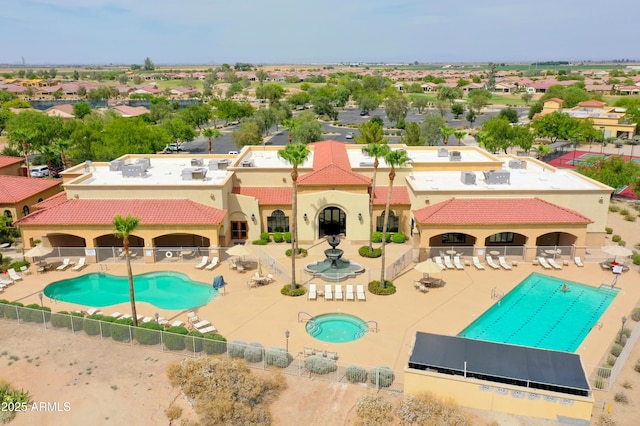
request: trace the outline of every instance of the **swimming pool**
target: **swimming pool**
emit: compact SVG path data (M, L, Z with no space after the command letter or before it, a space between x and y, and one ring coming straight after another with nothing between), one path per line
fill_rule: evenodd
M135 297L137 302L147 302L161 309L176 310L189 309L206 304L219 293L210 285L190 280L187 275L176 272L163 271L138 275L134 276ZM55 282L47 286L44 290L44 294L49 298L86 306L101 307L123 303L129 301L129 285L127 276L117 276L101 273L91 273L71 279Z
M619 291L608 287L596 288L536 273L532 273L516 287L496 303L480 317L461 332L458 336L482 340L571 352L576 350L605 311ZM569 289L563 292L563 283Z
M357 317L347 314L332 313L315 316L306 325L306 330L309 335L319 340L332 343L344 343L353 341L362 338L368 331L368 326L364 321Z

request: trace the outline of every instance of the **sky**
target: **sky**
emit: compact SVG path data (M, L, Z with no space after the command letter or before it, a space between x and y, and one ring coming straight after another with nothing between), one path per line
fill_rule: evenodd
M581 61L588 60L640 59L640 51L637 44L640 32L633 19L640 15L640 0L610 0L606 2L589 0L458 0L453 2L441 0L83 0L1 0L0 9L0 64L22 64L23 58L27 66L54 64L142 64L146 56L156 64L215 64L245 62L256 64L316 64L366 62L402 63L407 62L523 62L553 60Z

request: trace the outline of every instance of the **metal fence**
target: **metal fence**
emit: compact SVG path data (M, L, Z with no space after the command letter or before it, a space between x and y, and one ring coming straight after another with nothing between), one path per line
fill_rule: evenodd
M415 258L414 252L414 248L410 248L405 252L386 268L385 275L385 280L393 280L409 265L414 262Z
M594 388L609 391L615 382L623 367L628 361L634 347L640 338L640 327L637 322L620 354L612 367L604 366L599 366L595 368L593 373L590 378L590 383ZM617 334L615 343L618 343L618 337L622 334ZM607 357L610 355L607 352Z
M265 347L258 342L230 341L216 340L209 337L201 337L160 330L132 326L115 322L110 317L100 320L72 314L54 313L44 310L5 304L0 304L0 321L15 323L37 327L103 341L166 352L182 357L194 357L212 355L244 359L250 368L265 370L275 367L285 374L336 383L353 383L373 389L402 393L404 388L403 373L384 367L373 367L344 362L337 359L337 354L324 351L314 351L314 355L299 352L295 354L290 353L287 348L273 346Z

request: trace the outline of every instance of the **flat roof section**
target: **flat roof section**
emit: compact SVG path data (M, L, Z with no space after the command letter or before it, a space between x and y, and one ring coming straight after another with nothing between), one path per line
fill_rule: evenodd
M407 367L414 369L468 377L486 381L587 397L591 390L579 356L571 353L490 342L459 337L417 332L415 341Z
M424 163L447 164L451 162L449 155L454 151L460 152L459 163L471 162L475 163L482 162L494 162L498 160L490 154L485 151L473 148L465 147L457 147L454 145L443 147L409 147L402 145L389 145L393 149L405 149L413 164ZM355 149L353 146L347 147L347 154L352 168L372 168L374 159L362 153L361 146L356 145ZM384 159L379 158L379 167L387 167ZM447 150L447 156L439 156L439 150Z
M277 168L287 169L291 169L291 165L287 162L279 157L278 154L279 149L275 150L272 148L263 149L258 146L252 146L247 151L242 153L242 158L233 165L235 167L247 167L268 168L279 169ZM305 162L298 167L301 169L311 169L313 165L314 154L313 149L310 149L311 152Z

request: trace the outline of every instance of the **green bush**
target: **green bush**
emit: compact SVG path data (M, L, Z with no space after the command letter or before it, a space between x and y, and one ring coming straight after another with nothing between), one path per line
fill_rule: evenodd
M337 369L337 363L333 360L316 355L312 355L314 356L307 357L304 362L306 369L311 372L317 374L321 374L321 375L336 371Z
M101 323L102 337L111 337L111 329L110 324L117 320L115 319L117 318L110 316L103 316L102 320L101 318Z
M9 303L9 301L4 299L0 299L0 318L4 317L4 313L5 305L8 305Z
M59 311L61 312L51 314L51 323L53 327L60 328L67 327L65 328L71 329L71 317L67 311Z
M365 368L358 366L352 365L346 368L346 376L347 380L351 383L367 383L367 372Z
M291 291L291 286L288 284L281 288L281 294L285 296L296 297L306 294L306 288L299 285L297 286L295 290Z
M169 350L183 350L186 348L185 337L189 332L185 327L181 326L177 327L169 327L162 335L165 348Z
M405 242L406 240L406 236L402 233L398 232L398 233L393 234L391 239L393 242L394 243L401 244Z
M635 222L636 220L636 216L632 215L626 215L625 218L625 220L631 222Z
M86 334L92 336L100 334L101 326L105 326L100 321L105 317L99 314L95 314L84 318L83 323L83 328Z
M360 255L360 256L370 258L377 258L381 256L382 254L382 249L380 248L375 248L371 251L369 251L369 247L367 246L361 246L358 251Z
M140 324L137 328L134 328L134 337L137 342L143 345L155 345L160 343L161 330L164 328L159 324L153 321L148 322Z
M610 227L606 227L605 230L606 234L610 235L611 234L613 233L613 229Z
M244 358L244 353L246 346L246 342L245 342L241 340L234 340L230 342L229 342L227 346L228 353L230 357L235 358Z
M612 366L616 363L617 359L617 357L612 355L609 355L607 359L607 365Z
M620 345L624 347L626 345L628 338L626 335L622 334L622 336L618 336L617 341Z
M396 292L396 288L391 281L385 279L385 288L381 288L379 280L375 280L368 283L368 288L371 293L378 295L391 295Z
M264 347L258 342L250 342L245 349L244 354L244 359L248 362L261 362L263 358Z
M621 209L620 209L618 213L623 216L628 216L629 214L629 210L625 208Z
M192 330L188 335L184 337L185 347L188 350L192 352L203 352L203 334L197 330Z
M623 349L623 346L617 343L613 345L610 350L610 354L615 355L613 356L619 357L619 356Z
M21 267L25 265L28 269L31 263L25 260L20 260L22 261L17 261L9 264L8 267L8 268L12 268L19 272Z
M298 248L298 256L301 257L306 257L308 253L306 249L302 248ZM285 253L287 257L290 257L292 253L292 249L288 249Z
M202 342L202 347L204 352L209 355L214 354L224 354L227 350L227 343L226 338L218 334L211 334L205 336Z
M286 243L291 243L292 241L292 236L291 232L285 232L284 235L284 239Z
M632 332L633 331L629 328L625 328L627 327L623 328L623 335L628 338L631 336Z
M372 234L372 242L377 243L381 243L382 241L382 233L378 231L374 231Z
M131 340L131 336L130 329L133 325L133 320L130 318L122 318L116 320L110 324L110 333L112 338L117 341L124 342L128 342Z
M267 245L268 243L269 242L261 239L257 239L259 240L253 240L252 243L254 245Z
M377 384L381 387L390 387L393 382L395 377L393 371L388 367L382 366L372 368L369 372L369 379L372 384Z
M631 317L635 322L640 322L640 308L634 308L632 312Z
M614 242L618 242L622 240L620 239L622 239L620 235L616 234L614 235L613 235L611 239Z
M260 235L260 239L265 241L268 242L270 241L270 236L268 232L262 232Z
M18 314L19 308L24 307L23 303L17 302L10 302L6 304L4 314L5 317L11 319L18 319Z
M273 241L276 243L280 243L284 242L284 238L281 232L275 232L273 235Z
M271 346L265 350L265 360L267 365L275 366L281 368L287 368L293 360L292 356L287 352L285 348Z
M621 209L618 206L614 205L610 205L608 209L610 213L611 212L617 212Z
M594 383L595 388L600 389L604 389L606 384L606 381L602 378L597 378Z
M640 265L640 254L634 254L632 257L633 264L636 265Z
M18 309L19 315L21 320L27 322L32 322L43 323L44 320L41 308L43 308L39 304L36 303L27 305L22 308Z

